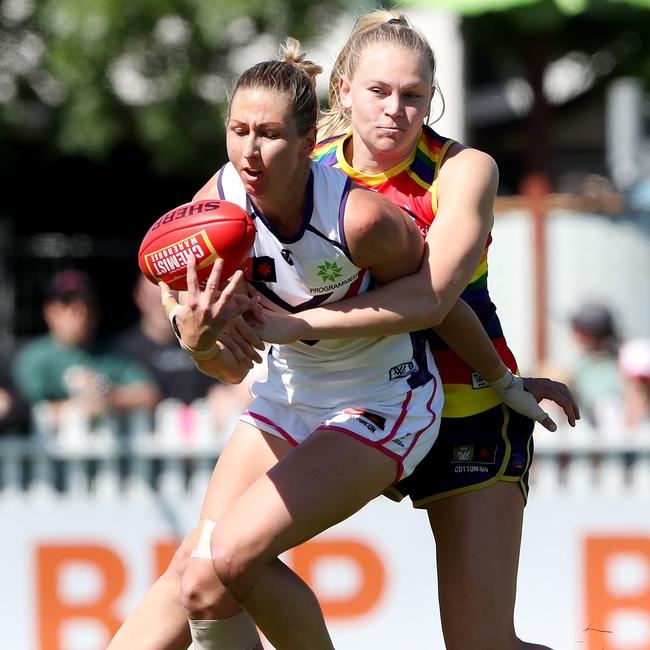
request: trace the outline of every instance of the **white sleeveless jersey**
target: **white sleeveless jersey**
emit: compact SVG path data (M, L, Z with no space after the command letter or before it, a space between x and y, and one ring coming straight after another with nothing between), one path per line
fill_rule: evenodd
M272 226L251 201L234 167L229 162L220 170L216 181L219 198L239 205L253 215L256 233L248 275L249 283L259 292L265 306L278 311L294 313L317 306L335 302L372 289L373 281L369 270L358 267L352 260L345 241L344 214L351 179L340 170L312 163L301 227L294 236L286 237L275 232ZM267 381L253 386L252 393L297 405L331 407L353 404L371 396L373 401L394 399L438 376L423 332L375 338L351 338L316 341L302 341L287 345L274 345L269 352Z

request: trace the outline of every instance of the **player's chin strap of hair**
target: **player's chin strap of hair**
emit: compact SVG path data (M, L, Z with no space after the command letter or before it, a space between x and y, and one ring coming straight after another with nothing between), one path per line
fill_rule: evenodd
M508 406L517 412L541 423L545 420L550 419L549 415L540 407L532 394L525 389L524 380L519 376L514 374L507 368L506 372L498 379L489 384L504 402Z
M183 341L176 319L176 315L182 307L176 300L176 298L169 292L162 301L171 323L172 328L181 348L195 361L202 361L214 359L219 355L221 349L216 340L210 349L204 350L199 350L186 345Z

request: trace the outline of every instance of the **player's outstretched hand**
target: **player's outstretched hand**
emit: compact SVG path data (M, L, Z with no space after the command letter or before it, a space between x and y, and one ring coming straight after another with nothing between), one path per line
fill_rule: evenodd
M545 399L552 401L563 409L566 415L568 423L571 427L575 426L576 420L580 419L580 415L579 408L569 388L563 383L546 378L530 377L523 377L524 390L532 394L536 401L539 402Z
M539 406L539 402L543 399L548 399L559 405L564 411L571 426L575 426L575 421L580 417L578 408L567 386L561 383L545 378L521 378L508 371L503 377L491 383L492 387L509 407L518 412L539 422L548 430L553 431L557 430L557 425L546 411Z
M223 289L218 288L223 262L220 258L214 264L203 291L199 288L195 257L189 256L187 264L187 301L185 305L179 305L165 282L160 281L161 299L169 316L172 311L184 345L195 351L213 350L221 333L231 322L245 312L253 308L257 300L238 292L238 285L241 279L241 271L236 272L226 283Z

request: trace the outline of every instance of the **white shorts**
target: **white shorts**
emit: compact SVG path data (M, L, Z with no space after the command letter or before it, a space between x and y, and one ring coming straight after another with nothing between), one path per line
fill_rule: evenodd
M343 408L321 408L276 402L268 397L257 397L240 417L241 421L249 423L261 430L286 440L296 447L314 431L320 429L334 430L355 438L378 449L398 462L397 480L408 476L429 451L437 437L444 398L441 383L434 377L431 381L406 393L399 401L391 402L369 400Z

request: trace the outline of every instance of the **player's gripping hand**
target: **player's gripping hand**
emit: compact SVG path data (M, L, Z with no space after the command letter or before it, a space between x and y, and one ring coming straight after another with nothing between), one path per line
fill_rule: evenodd
M187 263L187 304L179 305L166 283L161 281L159 285L161 290L161 300L172 322L182 347L192 356L197 359L207 359L212 352L217 353L217 340L226 327L235 319L252 308L256 300L237 292L238 284L241 278L241 271L236 272L227 282L222 290L218 286L223 263L220 258L214 264L204 290L200 291L194 256L190 256Z
M257 351L263 351L265 347L263 342L256 331L251 326L243 316L239 316L224 328L219 337L219 341L228 348L238 361L245 364L251 369L255 363L262 363L263 359Z
M564 410L569 424L573 427L580 416L578 407L566 385L546 378L521 378L508 370L503 376L490 384L505 403L511 408L519 413L537 421L550 431L557 431L557 425L546 411L540 407L538 402L545 398L554 402Z

